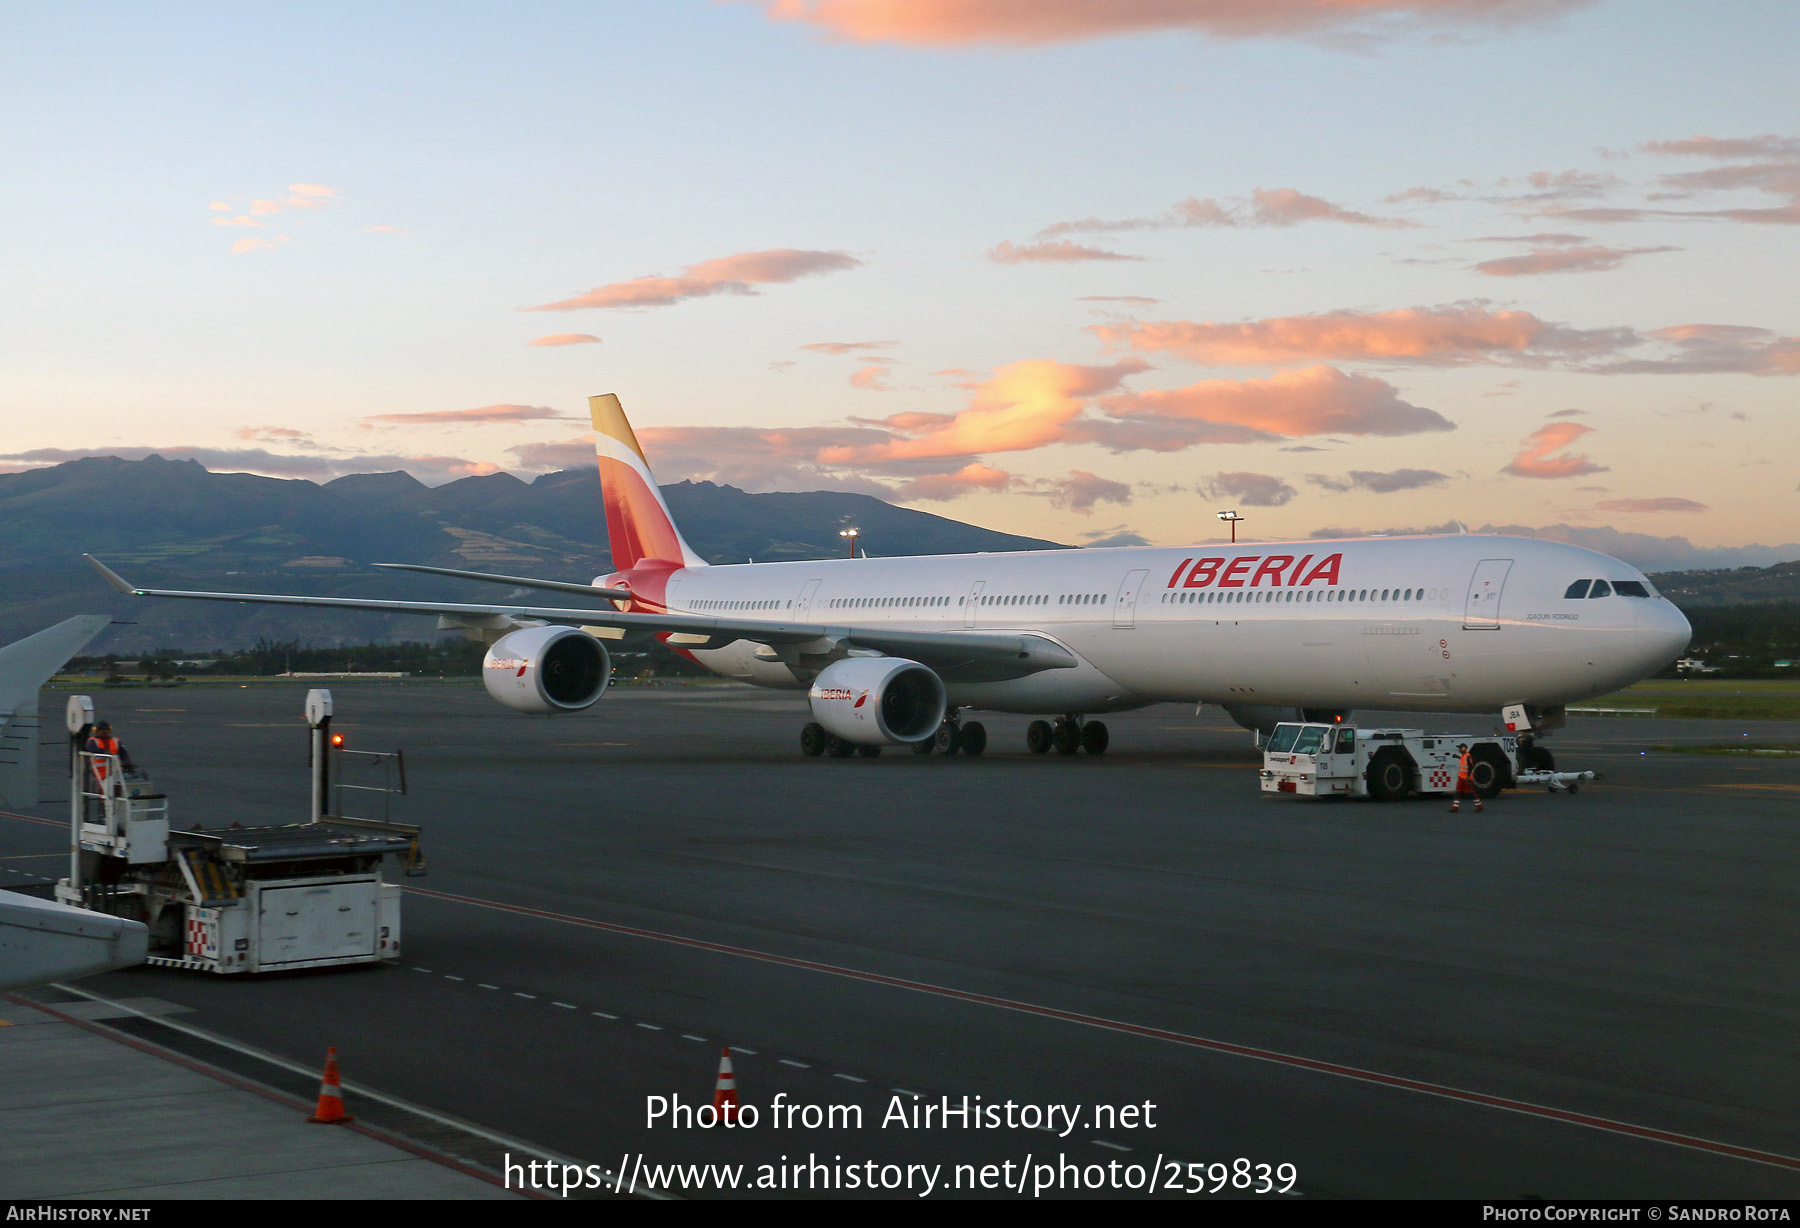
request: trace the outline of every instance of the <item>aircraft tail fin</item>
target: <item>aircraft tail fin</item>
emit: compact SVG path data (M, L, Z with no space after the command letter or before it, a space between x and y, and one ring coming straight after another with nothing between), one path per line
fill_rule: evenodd
M615 570L629 570L645 560L660 560L672 566L698 567L706 564L688 545L679 533L617 395L608 393L589 398L610 548Z
M40 687L112 621L110 615L78 615L0 648L0 711L10 712L26 706L34 707Z
M0 804L22 807L38 804L38 712L39 690L64 664L112 622L110 615L80 615L0 648Z

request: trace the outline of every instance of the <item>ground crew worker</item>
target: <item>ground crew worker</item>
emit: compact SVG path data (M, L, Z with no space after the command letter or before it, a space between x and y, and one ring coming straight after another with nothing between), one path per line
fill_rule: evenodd
M1461 797L1466 794L1473 796L1475 809L1478 813L1484 810L1483 799L1473 784L1472 777L1473 757L1467 744L1459 744L1458 749L1459 753L1458 772L1455 791L1451 808L1451 814L1459 812Z
M109 722L101 721L94 726L84 748L87 752L96 756L109 755L116 756L123 771L136 770L128 752L114 735ZM91 761L92 772L103 794L106 790L110 765L106 760L98 757ZM122 782L114 782L115 788L122 788Z

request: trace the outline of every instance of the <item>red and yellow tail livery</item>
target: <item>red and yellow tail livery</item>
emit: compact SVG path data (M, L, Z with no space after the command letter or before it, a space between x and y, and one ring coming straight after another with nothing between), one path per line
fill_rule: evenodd
M644 568L698 567L707 565L681 537L617 396L609 393L589 397L604 507L614 568L621 572Z

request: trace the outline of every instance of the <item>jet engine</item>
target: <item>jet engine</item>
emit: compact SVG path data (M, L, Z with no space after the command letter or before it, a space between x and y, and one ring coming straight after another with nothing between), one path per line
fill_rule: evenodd
M577 629L565 626L543 626L512 631L490 646L483 663L482 676L487 692L500 703L519 712L548 714L583 711L599 700L610 680L611 662L607 650L597 639Z
M1340 723L1348 718L1349 710L1262 705L1224 704L1224 709L1234 722L1255 734L1259 746L1273 731L1276 724L1283 722Z
M937 675L922 664L904 658L848 658L830 665L816 677L808 698L815 720L829 733L859 745L917 744L935 736L944 718L947 701L945 687Z

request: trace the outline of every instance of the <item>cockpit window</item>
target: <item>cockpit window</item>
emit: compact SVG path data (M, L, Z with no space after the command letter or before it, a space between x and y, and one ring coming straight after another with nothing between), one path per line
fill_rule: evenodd
M1645 584L1635 581L1613 581L1614 592L1623 596L1643 598L1648 598L1650 595Z
M1565 599L1581 599L1586 597L1591 580L1583 579L1572 583L1564 594Z
M1612 589L1606 580L1595 580L1593 586L1589 594L1589 598L1599 598L1611 595Z
M1291 750L1302 726L1290 724L1278 724L1268 745L1268 750L1274 753L1287 753Z
M1292 748L1292 752L1296 754L1317 754L1326 729L1320 726L1301 726L1298 738Z

